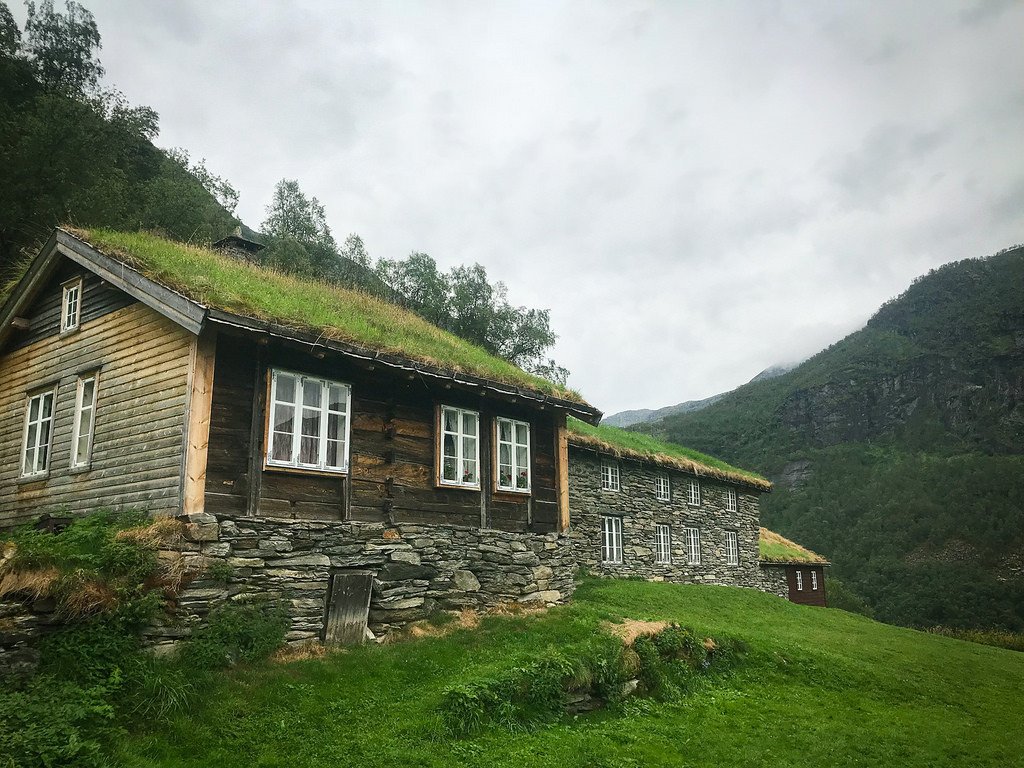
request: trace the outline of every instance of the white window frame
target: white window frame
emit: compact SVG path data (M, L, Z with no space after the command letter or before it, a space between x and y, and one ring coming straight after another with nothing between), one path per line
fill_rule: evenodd
M500 491L529 494L532 487L532 456L530 423L503 417L496 417L495 422L494 434L495 454L495 473L496 489ZM501 474L501 446L509 446L511 473L510 482L502 485ZM521 446L526 448L526 467L520 467L518 463L518 450ZM508 424L511 441L500 440L502 424ZM517 439L517 427L526 427L526 443L520 443ZM526 487L517 486L517 480L524 470L526 477Z
M83 282L81 276L63 283L62 288L60 334L70 333L80 329L82 304Z
M817 571L813 569L810 570L811 578L811 591L818 591L818 586Z
M699 481L695 479L690 479L688 486L688 498L687 502L689 506L700 506L701 500L701 490Z
M618 463L614 461L601 460L601 484L602 490L617 492L621 490L620 471Z
M736 489L729 487L726 490L726 510L729 512L738 512L738 497Z
M796 572L796 587L797 591L803 591L803 575L801 569L796 569L795 574Z
M48 389L29 394L26 399L21 456L21 477L25 478L46 476L49 472L52 458L52 451L55 415L57 400L57 390L55 386ZM31 420L32 404L35 400L39 401L38 415L36 420ZM45 448L45 459L43 468L37 468L40 450ZM48 397L50 404L49 417L43 418L43 405ZM35 442L31 447L29 443L30 426L35 426ZM44 443L39 440L44 422L47 428L47 439ZM31 471L27 460L30 450L32 454Z
M700 537L700 532L698 528L693 527L684 528L687 552L687 563L690 565L701 565Z
M656 478L656 491L658 500L664 502L671 502L671 482L668 473L659 473Z
M72 433L70 465L72 470L90 467L97 410L96 406L98 393L99 375L98 370L90 373L79 376L77 380L76 395ZM78 449L80 440L82 436L81 429L83 417L87 411L90 417L84 452L80 453ZM85 386L92 381L92 397L89 403L84 402Z
M655 524L655 541L656 563L661 564L671 564L672 560L671 553L671 526L666 524Z
M443 405L438 408L437 474L438 484L442 486L479 490L481 474L480 457L480 412L472 410ZM465 468L465 462L471 459L464 455L464 437L474 437L474 454L471 460L474 462L476 479L471 482L465 482L461 480L452 480L444 478L444 435L453 435L455 439L457 472L464 476ZM445 429L445 415L447 411L456 414L457 432L452 432ZM464 415L474 415L476 428L474 435L464 432Z
M726 531L726 565L735 566L739 565L739 558L738 535L737 531Z
M601 515L602 524L601 559L602 564L621 564L623 560L622 533L622 518L614 515Z
M284 369L271 369L271 378L266 435L265 467L335 474L347 474L349 467L351 423L351 386L346 383ZM273 455L275 415L278 405L293 407L291 454L289 460L275 459ZM318 410L320 420L318 437L319 443L317 463L301 462L302 416L304 408ZM344 417L344 432L335 439L343 443L343 447L340 466L327 465L327 459L329 418L332 414ZM304 382L318 382L322 388L319 406L304 406L303 401ZM277 397L278 380L285 376L295 378L294 398L291 402L279 401ZM345 396L345 412L329 410L330 389L333 386L342 388Z

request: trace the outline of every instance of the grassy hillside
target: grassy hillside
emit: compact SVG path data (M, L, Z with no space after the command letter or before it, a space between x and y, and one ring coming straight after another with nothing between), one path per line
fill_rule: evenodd
M608 580L584 584L573 605L535 616L486 619L480 629L387 646L367 647L320 659L237 669L208 691L204 705L164 727L133 733L124 742L122 759L132 766L326 766L597 766L1003 766L1015 764L1024 749L1019 691L1024 689L1024 654L888 626L840 611L797 606L768 595L746 590ZM466 739L447 735L439 715L443 691L451 685L495 677L551 648L570 648L593 637L603 621L623 618L677 621L708 634L732 636L748 643L748 653L728 672L710 676L676 700L631 699L618 708L519 732L494 727Z
M1024 248L1017 247L991 257L951 263L919 279L902 295L882 307L866 326L779 378L746 384L704 410L670 417L644 429L765 474L776 483L776 492L763 498L763 523L819 552L834 563L836 575L871 602L879 619L913 625L1024 627L1024 413Z

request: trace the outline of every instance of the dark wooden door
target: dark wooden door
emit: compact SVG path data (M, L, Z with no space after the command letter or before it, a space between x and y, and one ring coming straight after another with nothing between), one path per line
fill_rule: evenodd
M364 642L372 585L373 573L369 571L350 571L337 571L331 574L325 633L325 644L355 645Z

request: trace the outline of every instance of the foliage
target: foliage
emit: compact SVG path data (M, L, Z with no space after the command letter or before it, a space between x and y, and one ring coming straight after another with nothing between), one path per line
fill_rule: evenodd
M254 662L265 658L282 645L288 624L287 614L278 606L271 604L229 604L213 610L207 618L207 623L196 629L181 651L182 659L187 666L194 669L209 670L231 666L240 662Z
M530 616L486 618L480 628L404 643L365 646L313 660L241 668L212 679L194 708L157 727L132 729L120 756L127 765L162 767L285 765L303 768L333 764L448 766L527 766L569 768L622 765L878 766L999 768L1016 763L1024 746L1017 702L1024 679L1024 655L889 626L842 611L801 606L748 589L608 580L584 582L571 605ZM748 647L742 658L713 660L708 672L685 676L687 696L675 699L633 698L607 710L508 730L493 722L465 738L449 734L439 713L446 691L458 685L500 679L512 669L561 651L572 663L576 648L589 648L603 623L620 617L686 623L700 637L741 638Z
M830 575L825 581L826 601L830 608L839 609L873 618L873 610L867 602L851 588L834 576Z
M928 629L929 632L966 641L1017 651L1024 652L1024 633L993 630L953 629L942 627L933 627Z
M43 0L38 7L34 2L27 2L27 16L23 49L33 68L38 80L46 90L75 94L86 93L97 88L103 69L95 54L101 45L99 32L92 14L81 5L71 0L66 0L66 14L55 12L52 0Z
M1016 247L989 257L951 263L918 279L899 297L885 304L865 327L780 377L746 384L701 411L673 415L641 429L758 469L777 481L774 493L762 497L762 522L826 556L833 564L833 575L865 600L881 620L917 626L985 627L1018 630L1024 627L1024 578L1019 554L1024 544L1024 480L1021 431L1024 370L1024 248ZM806 469L787 477L797 465Z
M313 282L241 262L211 250L188 246L145 233L124 233L105 230L88 230L81 235L102 250L117 254L150 276L207 305L303 329L312 330L325 337L349 341L365 347L390 352L449 370L469 373L579 401L579 396L531 375L453 335L441 330L405 309L360 292L325 283Z

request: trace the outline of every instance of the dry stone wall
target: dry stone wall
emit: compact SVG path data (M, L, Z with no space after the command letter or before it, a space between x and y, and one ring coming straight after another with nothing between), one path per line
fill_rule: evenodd
M242 517L218 517L206 513L188 517L187 554L201 562L204 576L190 583L178 599L178 623L152 628L148 637L153 644L173 643L221 603L271 598L286 607L292 620L287 640L298 641L321 638L325 624L330 574L334 571L368 570L374 573L369 619L369 630L379 636L440 609L485 608L504 602L557 605L574 592L575 561L570 537L553 533L532 534L453 526L405 525L393 528L379 523L306 521Z
M700 478L700 504L692 507L688 502L688 484L692 476L634 461L603 457L591 450L570 445L569 492L573 532L576 538L576 556L581 566L591 573L609 576L761 588L763 581L759 565L759 503L757 494L737 486L737 511L728 511L726 499L728 484ZM621 519L622 539L622 563L603 562L602 557L602 516L613 516ZM671 563L656 563L655 527L659 524L671 526ZM602 490L601 461L616 462L619 469L620 491ZM700 530L700 564L689 564L684 530L687 526ZM726 534L729 530L737 534L739 562L736 566L727 563ZM667 473L670 483L670 501L658 501L657 476Z
M774 594L788 600L789 591L788 587L786 566L780 564L762 563L760 567L760 579L756 586L763 591Z

